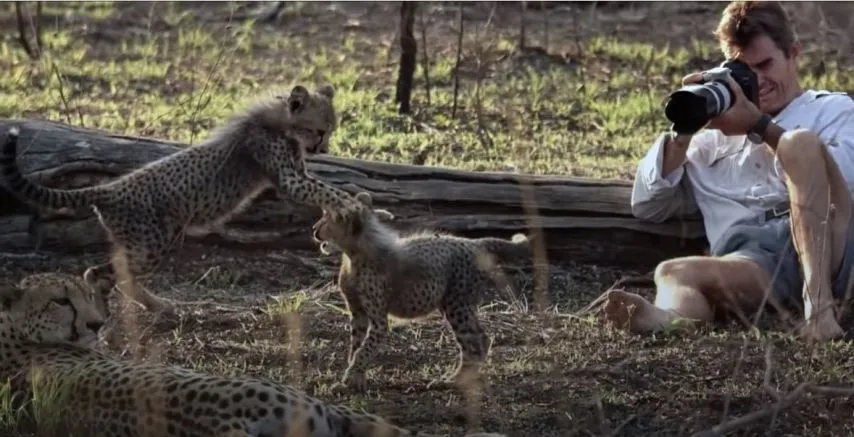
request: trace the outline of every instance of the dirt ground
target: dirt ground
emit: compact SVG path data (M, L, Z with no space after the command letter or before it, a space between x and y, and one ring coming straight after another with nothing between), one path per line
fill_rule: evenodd
M531 268L509 268L518 293L515 303L499 296L480 313L494 344L485 373L489 381L478 399L467 399L458 391L425 387L452 365L457 353L449 330L437 315L414 322L395 321L388 345L379 358L385 367L368 375L375 382L367 393L335 394L329 389L344 371L348 338L343 302L333 284L339 259L320 256L319 252L245 251L188 244L170 257L146 283L157 295L183 300L211 302L192 306L178 327L151 324L147 315L135 316L133 310L113 320L108 348L130 359L155 360L208 372L262 376L293 385L327 401L347 404L384 416L395 423L427 432L461 435L465 426L460 412L472 405L484 430L505 433L512 437L603 436L685 436L775 405L775 393L784 394L805 381L841 386L854 379L853 347L848 341L812 347L777 329L763 332L728 325L692 334L671 332L642 337L612 331L570 315L621 277L646 273L552 259L547 290L548 309L535 312ZM721 8L710 3L622 6L603 1L594 16L579 4L549 9L550 39L554 53L569 46L578 32L596 32L654 41L680 41L707 35ZM804 396L792 405L743 425L728 435L837 436L853 434L852 401L840 396ZM297 20L285 15L273 26L280 32L309 33L320 44L336 44L335 30L358 20L362 32L374 32L378 41L394 37L396 19L368 21L366 17L397 16L396 3L305 3ZM0 272L6 283L39 271L61 271L78 274L107 255L102 253L3 257ZM128 3L114 23L115 29L99 27L102 37L147 14L150 6ZM185 4L180 6L213 23L223 19L221 4ZM501 7L492 19L497 27L516 28L516 8ZM448 4L433 14L440 28L453 29L456 7ZM471 20L487 20L491 8L484 6L467 10ZM673 21L673 32L649 31L663 21Z

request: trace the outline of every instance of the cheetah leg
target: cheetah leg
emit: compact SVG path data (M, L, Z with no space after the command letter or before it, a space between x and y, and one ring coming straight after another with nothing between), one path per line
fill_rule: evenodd
M168 225L164 218L144 213L134 219L134 223L130 223L123 219L124 215L92 208L113 245L111 261L89 269L84 274L84 280L91 283L107 281L116 286L128 297L149 311L158 313L171 318L178 315L176 305L172 301L154 296L140 284L138 278L153 271L164 257L180 240L182 227L178 225Z
M351 316L350 327L350 347L348 355L348 366L352 366L355 360L356 353L365 342L370 326L370 319L363 313L356 313Z
M479 321L474 307L459 307L443 310L445 318L454 332L459 352L458 364L447 380L459 386L466 386L471 379L478 379L481 366L487 357L490 346L490 341Z
M327 209L343 210L349 207L358 207L364 205L354 199L355 197L346 192L307 174L301 176L295 175L291 175L285 178L281 188L289 195L291 199L302 203L314 205Z
M111 262L92 267L84 273L84 280L91 284L96 284L100 288L115 285L125 295L149 311L160 313L166 316L177 316L177 310L174 303L166 299L155 296L148 291L137 278L154 269L160 257L153 252L140 249L131 251L116 247Z
M365 313L356 317L368 320L367 328L360 345L351 354L348 365L342 379L342 384L349 388L358 392L362 392L367 389L367 385L365 375L367 368L374 363L378 350L386 342L388 327L388 322L386 317L386 313L378 309L372 311L367 309Z
M163 313L167 315L176 315L176 308L175 304L167 299L155 296L142 285L138 279L140 276L153 271L163 255L162 251L137 250L119 253L113 261L113 265L119 267L118 274L119 278L123 279L124 273L127 272L128 276L126 280L127 286L122 289L127 295L145 307L148 311ZM122 263L126 263L126 271L123 267ZM120 280L119 283L126 282Z

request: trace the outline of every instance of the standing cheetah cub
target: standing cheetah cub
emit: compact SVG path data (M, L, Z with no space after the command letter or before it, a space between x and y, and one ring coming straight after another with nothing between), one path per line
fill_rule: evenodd
M341 384L362 391L366 386L364 373L386 337L388 313L400 318L419 318L439 309L454 332L460 355L449 382L461 383L461 377L477 376L490 347L490 342L476 315L476 308L485 292L495 283L487 271L492 267L491 255L503 259L530 257L530 242L524 234L516 234L511 241L497 238L472 239L432 232L400 235L379 220L395 218L389 211L365 209L345 211L324 210L323 215L313 226L313 237L324 254L343 252L338 283L351 315L350 324L351 340L347 367ZM370 207L372 201L368 193L360 192L355 198Z
M35 424L35 435L82 435L94 437L325 437L427 436L397 427L380 417L341 406L326 404L295 389L267 380L245 377L223 377L199 373L183 368L151 363L139 364L115 358L93 348L105 317L99 307L102 297L76 276L47 273L27 276L17 286L0 290L0 381L11 380L11 395L19 404L12 408L25 413L21 424ZM499 434L480 433L469 437L505 437Z
M101 185L69 190L54 189L38 185L23 177L16 162L18 131L14 128L8 132L0 159L0 173L10 191L26 202L54 209L92 207L109 236L114 249L111 261L88 269L84 274L88 281L103 281L111 286L128 278L128 283L120 286L127 295L150 311L174 313L174 302L154 296L138 283L138 276L151 272L182 235L219 227L245 208L264 188L275 187L299 202L330 208L342 208L358 204L350 194L320 181L306 172L304 153L324 153L328 148L328 139L336 128L336 118L333 105L334 89L327 84L311 94L304 86L296 85L288 96L278 96L262 101L235 115L203 142L152 162L115 180Z

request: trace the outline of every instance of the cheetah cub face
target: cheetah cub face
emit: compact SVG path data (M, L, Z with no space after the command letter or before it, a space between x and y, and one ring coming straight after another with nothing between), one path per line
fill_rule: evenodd
M334 101L335 91L333 86L327 84L318 88L315 92L311 92L302 85L296 85L287 95L283 94L276 95L277 99L285 111L275 110L268 117L275 118L283 118L279 122L300 127L291 134L300 135L309 135L316 136L318 140L312 147L307 147L306 152L310 154L327 154L329 150L329 139L337 128L337 120L334 107ZM274 120L271 124L277 124Z
M324 209L321 218L312 226L312 236L315 242L320 244L320 249L323 254L330 255L341 252L350 253L357 251L362 246L361 241L365 233L377 229L382 225L379 220L392 220L396 217L389 211L382 209L373 209L371 196L365 192L358 192L355 197L366 207L342 211L331 211Z
M0 311L5 312L5 322L16 330L20 340L41 343L69 343L88 348L94 348L99 340L100 331L106 320L98 300L106 297L94 292L79 278L53 273L43 273L27 276L16 286L0 290Z

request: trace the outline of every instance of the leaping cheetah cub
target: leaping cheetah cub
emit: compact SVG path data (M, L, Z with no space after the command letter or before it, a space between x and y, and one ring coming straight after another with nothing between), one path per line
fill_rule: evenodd
M47 435L52 427L92 437L326 437L427 436L395 426L379 417L340 406L326 404L295 389L267 380L244 377L223 377L198 373L182 368L150 363L142 364L120 360L93 348L105 316L100 308L102 295L93 295L93 289L76 276L46 273L27 276L15 288L0 289L0 381L11 380L12 395L26 406L23 410L40 430L36 435ZM505 437L499 434L480 433L470 437Z
M436 309L440 310L454 333L460 354L455 370L442 383L462 383L461 378L479 376L480 367L488 354L490 342L476 315L476 307L494 282L488 271L492 268L491 255L504 260L531 256L530 245L526 235L516 234L511 241L492 237L472 239L434 232L401 235L380 221L395 218L389 211L370 209L372 201L369 194L360 191L355 197L369 208L346 211L324 210L323 215L313 226L313 237L324 254L343 253L338 279L338 284L349 308L351 338L347 368L341 380L342 386L363 390L366 386L364 374L387 335L387 314L410 319L425 316Z
M344 208L358 205L350 194L325 183L307 173L303 154L324 153L328 147L328 140L337 126L333 103L334 89L327 84L311 94L304 86L296 85L287 96L276 96L255 104L232 117L202 142L148 164L106 184L70 190L43 187L23 177L17 164L18 132L16 127L9 131L0 158L0 173L8 188L23 201L54 209L92 207L113 244L113 255L110 262L90 267L84 274L88 281L103 281L110 286L117 285L117 277L128 282L119 286L128 296L149 310L175 314L174 302L153 295L139 284L138 276L151 272L184 233L199 233L203 229L218 228L243 209L263 190L272 186L299 202L330 208Z

